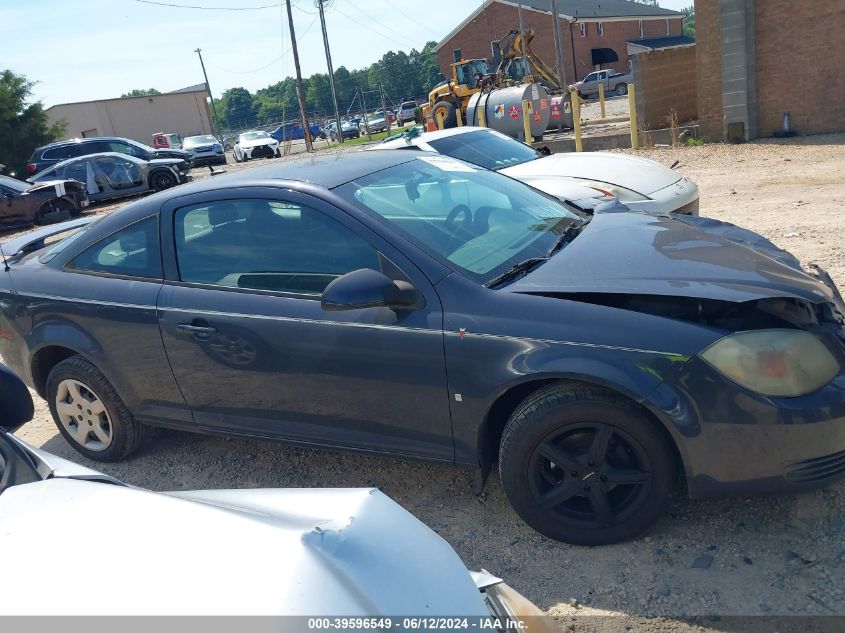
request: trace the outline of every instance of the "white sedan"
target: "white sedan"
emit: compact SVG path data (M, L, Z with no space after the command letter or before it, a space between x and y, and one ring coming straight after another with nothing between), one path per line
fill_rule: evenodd
M636 210L693 215L698 215L699 193L697 185L687 178L655 161L623 154L595 152L547 154L489 128L466 126L418 134L407 133L370 148L375 149L413 148L437 153L466 161L487 169L496 170L589 211L600 203L616 200Z
M263 131L249 131L240 134L236 143L233 148L234 157L236 162L241 162L256 158L262 157L267 158L280 156L279 142L267 133Z

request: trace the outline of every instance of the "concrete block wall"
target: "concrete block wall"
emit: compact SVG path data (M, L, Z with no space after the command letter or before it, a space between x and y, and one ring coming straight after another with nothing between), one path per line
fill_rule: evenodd
M698 84L696 68L696 53L695 46L653 51L632 56L632 63L636 92L638 121L641 129L646 130L662 129L669 126L668 116L674 108L679 123L684 123L698 118Z
M698 115L702 137L710 141L721 141L723 137L724 116L722 104L721 84L722 80L721 36L721 16L720 5L717 0L695 0L696 26L696 42L695 51L697 74Z

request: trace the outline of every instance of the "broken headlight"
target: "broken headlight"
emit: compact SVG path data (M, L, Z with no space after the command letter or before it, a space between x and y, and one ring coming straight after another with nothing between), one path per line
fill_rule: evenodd
M742 386L766 396L787 397L801 396L817 390L832 380L840 371L839 364L824 343L816 336L806 331L785 329L771 329L740 332L724 337L707 348L700 354L701 358L725 376Z

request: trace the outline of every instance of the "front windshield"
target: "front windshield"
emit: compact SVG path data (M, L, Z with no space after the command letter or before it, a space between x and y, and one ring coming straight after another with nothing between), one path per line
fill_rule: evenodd
M568 227L582 222L582 218L552 198L506 176L478 168L445 156L425 156L360 178L334 189L340 196L403 232L413 241L451 267L482 283L492 279L525 259L545 256Z
M0 176L0 185L17 192L23 192L27 190L30 186L25 183L16 179L5 176Z
M527 162L539 158L542 154L529 146L504 135L491 131L476 131L448 136L428 142L431 147L441 154L469 162L487 169L498 169Z
M240 141L249 141L269 138L269 135L267 133L260 131L250 132L244 133L240 135Z
M185 138L182 146L186 149L202 145L209 144L213 144L218 142L214 136L210 135L202 135L189 137Z

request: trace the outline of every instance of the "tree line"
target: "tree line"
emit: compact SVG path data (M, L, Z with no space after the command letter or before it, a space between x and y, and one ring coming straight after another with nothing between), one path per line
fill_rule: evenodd
M375 93L383 90L389 101L398 104L402 100L418 98L428 94L432 87L443 80L434 49L436 42L430 40L420 52L413 48L409 53L402 51L389 51L367 68L349 71L344 65L334 69L334 79L339 109L344 116L352 104L359 89L364 92L367 109L371 111L381 107L381 97ZM251 93L243 87L230 88L214 101L217 118L217 129L237 130L253 126L296 119L300 116L296 92L296 78L288 77L281 81ZM316 73L302 79L308 115L331 116L334 112L328 73ZM360 103L355 100L354 113L359 111Z

